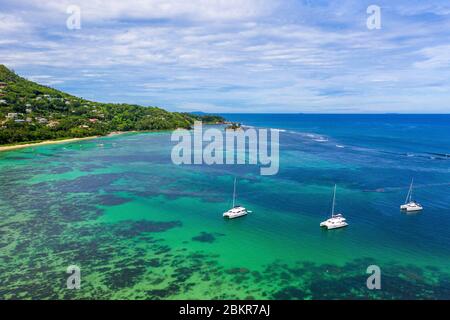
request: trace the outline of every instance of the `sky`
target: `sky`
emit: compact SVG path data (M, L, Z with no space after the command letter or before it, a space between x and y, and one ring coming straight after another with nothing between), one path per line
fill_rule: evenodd
M450 113L450 1L396 0L385 1L345 0L336 1L316 0L99 0L0 0L0 62L26 78L90 100L102 102L120 102L162 107L171 111L223 113L237 112L252 113ZM373 14L366 11L371 4L380 7L380 29L367 28L367 20ZM68 28L67 22L74 22L73 7L80 10L80 28Z

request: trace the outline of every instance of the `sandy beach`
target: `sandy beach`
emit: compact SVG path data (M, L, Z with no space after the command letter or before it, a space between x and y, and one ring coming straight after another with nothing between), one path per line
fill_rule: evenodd
M90 137L76 138L72 138L60 140L51 140L34 143L30 143L14 145L4 146L0 146L0 152L4 151L8 151L18 149L36 146L54 144L67 143L97 138L100 136L92 136Z
M0 152L4 151L8 151L18 149L36 146L45 145L55 144L68 143L79 141L92 139L101 137L103 136L89 136L91 137L75 138L71 138L59 140L51 140L33 143L33 142L21 144L14 145L0 146ZM138 131L134 130L132 131L115 131L108 133L108 134L104 136L107 137L124 134L128 133L147 132L161 132L166 130L158 130Z

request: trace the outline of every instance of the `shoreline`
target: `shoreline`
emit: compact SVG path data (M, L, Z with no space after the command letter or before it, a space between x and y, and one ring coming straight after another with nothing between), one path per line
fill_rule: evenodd
M5 146L0 146L0 152L13 150L31 147L35 146L48 145L64 143L67 143L80 141L93 139L101 137L102 136L91 136L89 137L75 138L71 138L59 140L49 140L38 142L33 143L33 142L28 143L20 144Z
M49 140L38 142L29 142L21 144L2 146L0 144L0 152L8 151L25 148L36 146L47 145L57 144L64 143L68 143L99 138L104 137L108 137L125 134L130 133L147 133L158 132L171 131L169 130L145 130L141 131L133 130L131 131L113 131L107 134L103 135L92 136L79 138L70 138L58 140ZM205 124L208 125L210 124Z

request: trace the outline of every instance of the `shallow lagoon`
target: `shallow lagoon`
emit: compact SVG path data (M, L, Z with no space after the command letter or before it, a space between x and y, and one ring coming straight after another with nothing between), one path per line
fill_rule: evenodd
M0 153L0 298L5 299L15 298L198 299L246 298L285 299L450 298L450 192L450 160L429 154L450 151L448 116L443 124L412 118L377 121L360 120L361 124L326 125L327 119L298 119L292 122L275 117L263 118L235 115L236 119L250 125L280 128L280 173L275 176L259 176L259 168L252 166L174 166L169 158L172 144L168 133L127 134L68 144L51 145ZM318 225L329 213L333 183L338 183L338 210L344 212L350 223L348 228L331 232L322 231ZM416 196L427 209L420 215L405 215L398 212L412 176L417 180ZM238 202L254 212L246 217L232 221L223 220L221 215L231 204L233 177L239 176ZM372 264L380 265L382 273L382 290L372 292L366 288L366 268ZM81 290L66 290L66 267L72 264L80 266L82 279ZM410 150L404 141L415 136L420 150Z

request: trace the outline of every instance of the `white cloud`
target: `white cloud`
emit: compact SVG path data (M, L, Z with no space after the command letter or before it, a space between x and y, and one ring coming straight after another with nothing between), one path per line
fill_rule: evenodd
M25 27L26 29L26 23L20 18L16 16L9 14L4 14L0 13L0 33L15 33L21 30L22 32Z
M199 111L213 113L222 113L233 112L233 108L231 107L216 105L216 104L197 102L183 102L183 103L176 105L176 109L180 111L181 112L190 112Z
M250 19L269 14L277 5L278 1L272 0L193 0L189 1L181 0L72 0L48 0L36 6L41 9L54 12L65 15L68 5L78 5L81 10L82 18L89 21L108 20L137 19L141 20L150 19L167 19L178 18L202 21L221 21ZM20 1L32 5L30 1Z
M406 6L396 6L394 5L398 11L405 15L415 15L427 13L431 13L442 16L450 15L450 5L447 1L435 0L430 1L415 1L415 3L411 3Z
M64 80L60 78L55 78L54 76L48 75L34 75L27 78L32 81L37 82L44 85L50 86L59 84L64 83Z
M450 69L450 45L439 45L441 46L428 47L423 49L419 51L419 55L420 54L425 57L425 60L419 61L414 64L415 67L421 69L426 69L430 68L432 69L441 68L445 68Z

